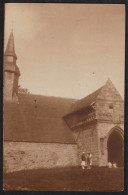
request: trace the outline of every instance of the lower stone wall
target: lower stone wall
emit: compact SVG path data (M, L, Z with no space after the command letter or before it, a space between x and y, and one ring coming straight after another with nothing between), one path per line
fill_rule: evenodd
M75 144L68 144L48 143L39 143L19 142L13 142L5 141L4 144L4 172L11 172L28 169L45 168L50 168L62 166L74 166L78 164L77 159L77 145Z

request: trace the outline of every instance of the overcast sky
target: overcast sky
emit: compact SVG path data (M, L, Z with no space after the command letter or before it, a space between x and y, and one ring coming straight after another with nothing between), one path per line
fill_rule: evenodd
M13 22L13 29L15 44L15 48L18 59L16 64L19 66L21 74L19 83L23 88L28 88L31 93L54 96L77 98L82 98L105 84L105 83L109 77L123 98L124 88L125 36L125 7L124 5L76 4L19 4L7 3L5 11L5 46L6 46L12 27L12 20Z

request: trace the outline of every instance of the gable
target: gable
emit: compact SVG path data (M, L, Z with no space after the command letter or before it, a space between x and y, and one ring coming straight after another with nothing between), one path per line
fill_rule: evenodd
M90 122L90 124L94 122L98 119L105 120L116 123L123 123L124 121L124 103L122 98L117 90L113 84L109 78L105 85L100 88L87 96L86 97L76 101L73 103L70 111L64 118L71 129L79 128L77 127L80 126L85 125L87 126Z
M124 102L121 96L113 84L110 79L106 82L106 83L102 88L98 96L97 95L95 106L97 115L97 119L109 121L116 124L117 123L123 123L124 121Z
M109 100L112 101L122 101L123 103L123 100L121 96L113 84L109 78L108 81L106 83L102 88L99 93L97 97L97 99L101 99L109 101Z

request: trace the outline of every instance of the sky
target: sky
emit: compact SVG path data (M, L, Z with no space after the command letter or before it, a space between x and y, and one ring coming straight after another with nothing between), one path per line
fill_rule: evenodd
M17 63L21 73L19 83L23 88L27 88L31 93L51 96L75 98L79 99L84 97L96 90L100 87L104 85L109 77L123 98L124 96L124 75L125 53L125 5L113 4L96 4L56 4L42 3L38 4L26 3L7 3L5 7L5 28L4 41L5 49L12 27L14 36L16 54L18 58Z

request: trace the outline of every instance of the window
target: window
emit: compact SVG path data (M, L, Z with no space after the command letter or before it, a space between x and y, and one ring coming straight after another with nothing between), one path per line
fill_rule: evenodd
M113 104L111 104L113 103L109 104L109 109L113 109Z

